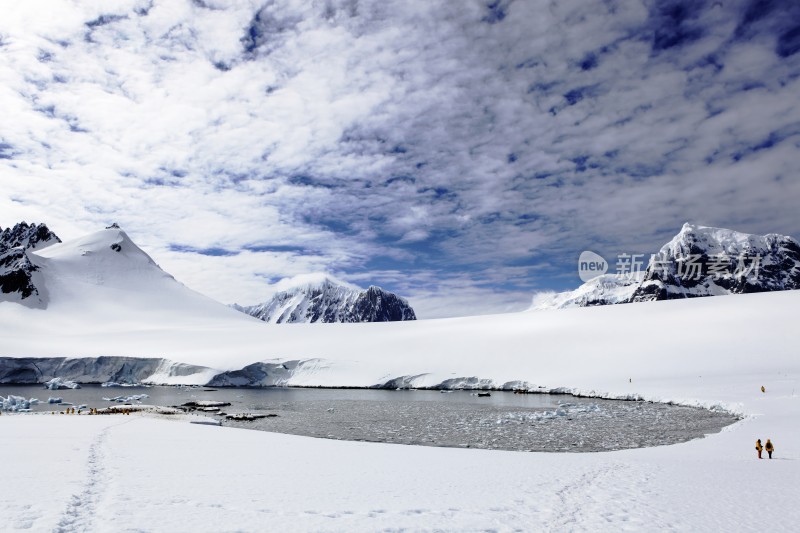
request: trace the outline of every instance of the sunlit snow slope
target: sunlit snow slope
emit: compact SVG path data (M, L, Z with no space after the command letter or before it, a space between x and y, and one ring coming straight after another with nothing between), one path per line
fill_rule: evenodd
M213 300L187 288L165 272L120 229L112 228L87 235L79 239L54 245L28 254L34 264L39 267L37 285L46 305L46 311L40 314L39 320L58 323L71 322L80 327L76 333L86 328L102 330L105 326L126 324L134 330L145 329L167 323L178 326L200 322L207 326L218 321L250 321L244 317Z
M188 288L165 272L119 228L109 228L72 241L24 251L25 256L35 268L31 277L36 289L29 298L20 301L18 294L0 295L0 328L3 338L0 348L1 355L17 357L57 357L142 356L153 353L152 358L163 358L167 346L185 346L188 353L195 344L191 339L200 330L223 340L230 329L225 325L258 322ZM194 379L186 378L188 382L209 379L215 372L198 371ZM92 365L83 364L79 376L87 379L93 375ZM109 368L107 361L96 366L98 376L108 376ZM159 375L187 374L185 369L160 369ZM145 368L160 368L158 361L149 361ZM36 364L43 370L49 365Z

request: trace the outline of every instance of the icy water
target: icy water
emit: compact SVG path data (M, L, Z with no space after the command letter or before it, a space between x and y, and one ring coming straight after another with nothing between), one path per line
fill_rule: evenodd
M143 394L149 397L130 402L173 407L199 400L230 402L231 406L221 408L223 413L257 413L279 415L248 422L228 420L210 412L207 416L222 419L223 425L267 431L333 439L439 446L526 451L583 452L614 450L679 443L717 432L738 419L728 414L694 408L642 402L591 399L560 395L491 392L491 397L480 397L469 391L440 392L416 390L312 389L290 388L204 390L200 388L156 387L103 388L89 385L77 390L48 391L39 386L13 386L1 385L0 396L13 395L38 398L42 403L31 409L45 412L59 408L47 403L48 397L61 397L64 402L98 408L120 404L102 399Z

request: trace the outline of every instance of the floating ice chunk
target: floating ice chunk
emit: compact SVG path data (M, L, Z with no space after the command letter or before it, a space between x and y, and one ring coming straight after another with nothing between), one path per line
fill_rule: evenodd
M101 397L105 401L121 403L128 403L134 401L142 401L140 400L150 397L146 394L136 394L138 395L122 396L118 396L110 398L108 397Z
M10 395L6 398L0 396L0 411L19 412L30 412L30 405L35 405L39 403L39 400L34 398L28 399L20 396Z
M48 399L48 403L51 404L59 404L63 402L63 399L59 397L49 397Z
M279 416L275 414L242 413L226 414L226 418L230 420L241 421L251 421L264 418L271 418Z
M46 382L44 385L45 388L50 390L69 389L77 389L81 388L79 384L73 381L63 379L63 378L56 377Z
M194 408L219 407L223 407L232 405L228 402L217 401L207 400L201 400L199 401L192 401L182 404L183 407Z
M207 419L201 419L199 420L191 420L190 422L191 424L208 425L217 426L221 426L221 420Z

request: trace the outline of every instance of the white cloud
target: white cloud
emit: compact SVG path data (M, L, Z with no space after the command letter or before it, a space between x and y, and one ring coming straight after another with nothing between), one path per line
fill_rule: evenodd
M800 193L795 164L800 146L800 53L790 54L797 8L774 2L753 16L751 2L606 2L588 11L584 2L455 3L352 1L204 2L177 1L17 3L5 10L0 25L0 204L0 226L23 219L45 221L66 239L116 221L184 283L223 301L253 302L248 297L275 290L274 281L316 271L334 272L346 279L391 283L390 270L404 271L396 292L419 301L421 317L525 308L533 291L564 283L564 269L583 248L610 252L655 250L687 220L751 231L800 234L795 202ZM228 255L198 253L218 248Z

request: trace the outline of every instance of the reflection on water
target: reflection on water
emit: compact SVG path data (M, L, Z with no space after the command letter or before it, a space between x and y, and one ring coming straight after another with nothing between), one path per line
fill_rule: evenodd
M492 392L490 397L479 397L475 392L401 391L353 389L312 389L286 388L205 390L194 388L164 387L103 388L89 385L77 390L48 391L38 386L2 386L0 396L13 395L38 398L43 402L31 409L35 411L49 411L58 407L47 403L48 397L60 397L69 404L100 408L116 404L103 398L124 397L147 394L139 401L144 404L171 406L199 400L231 402L221 413L247 412L279 415L247 422L231 421L210 412L208 416L221 419L226 426L336 439L441 446L530 451L566 451L581 452L623 449L683 442L717 431L736 420L734 416L700 409L651 403L590 399L559 395Z

